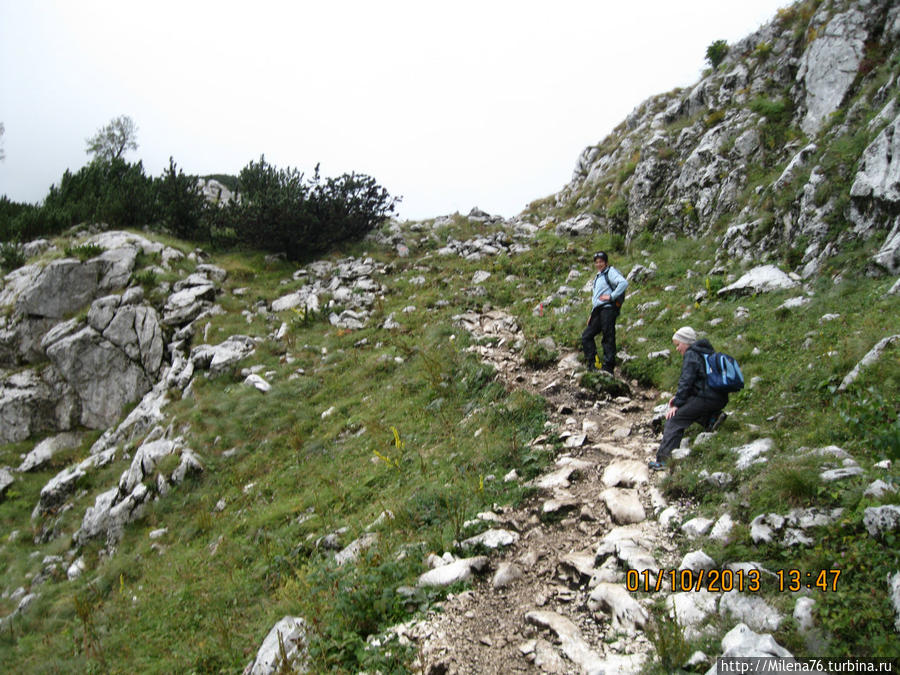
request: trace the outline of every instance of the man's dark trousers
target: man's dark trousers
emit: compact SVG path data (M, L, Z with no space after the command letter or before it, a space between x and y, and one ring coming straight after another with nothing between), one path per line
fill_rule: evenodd
M615 322L619 313L619 308L614 305L599 305L593 309L587 326L582 335L582 344L588 368L594 367L597 350L594 336L601 335L601 344L603 352L602 369L612 374L616 361L616 351Z
M722 402L698 397L692 397L687 400L685 404L678 408L674 415L666 421L663 434L663 438L657 452L656 461L664 463L668 460L674 450L679 447L687 428L696 422L704 426L711 416L722 410Z

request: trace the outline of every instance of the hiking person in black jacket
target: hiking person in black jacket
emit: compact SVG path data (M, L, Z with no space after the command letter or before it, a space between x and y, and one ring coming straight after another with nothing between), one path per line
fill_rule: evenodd
M677 351L684 357L676 395L670 400L666 415L666 422L661 443L657 451L656 460L649 463L650 469L659 470L664 468L673 450L679 446L687 428L696 421L711 431L715 429L725 417L721 412L728 402L728 393L713 390L707 384L706 367L703 355L715 353L711 343L705 339L697 339L697 333L690 327L682 327L673 335L673 342Z

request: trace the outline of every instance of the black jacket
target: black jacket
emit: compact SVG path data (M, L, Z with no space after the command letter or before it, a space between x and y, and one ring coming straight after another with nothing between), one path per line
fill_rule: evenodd
M678 408L686 403L689 398L698 397L721 403L722 408L728 403L728 393L713 390L707 386L706 365L702 354L711 354L715 351L708 339L700 339L688 348L684 354L682 368L677 391L671 404Z

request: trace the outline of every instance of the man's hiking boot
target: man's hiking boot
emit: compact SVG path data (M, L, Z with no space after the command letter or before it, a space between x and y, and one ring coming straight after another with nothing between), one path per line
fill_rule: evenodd
M657 461L649 461L648 464L648 468L654 471L660 471L665 470L665 463Z
M707 431L712 432L716 431L724 422L727 418L729 414L722 412L711 419L707 426Z

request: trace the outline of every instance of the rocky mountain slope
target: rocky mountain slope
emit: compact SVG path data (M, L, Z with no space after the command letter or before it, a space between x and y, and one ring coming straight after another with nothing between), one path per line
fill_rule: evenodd
M584 151L569 185L510 221L475 211L419 223L387 223L354 250L300 266L250 253L214 255L151 232L104 232L99 225L24 246L27 264L6 274L0 287L0 560L0 663L9 670L275 672L286 656L298 669L451 672L705 672L718 654L890 655L900 620L900 564L894 543L900 520L896 485L900 267L896 158L900 6L874 1L797 3L737 45L692 89L645 101L607 140ZM667 348L673 329L688 322L740 359L749 379L724 429L687 440L670 475L650 475L645 468L658 440L658 410L680 367ZM591 250L607 248L632 285L620 323L620 371L610 380L586 377L576 350L587 299ZM681 580L712 572L761 582L761 588L685 588ZM778 569L813 574L796 587Z
M805 279L817 273L823 264L859 239L876 238L880 247L868 263L871 274L896 274L900 265L896 211L897 46L900 35L900 9L891 1L865 2L800 2L782 10L773 21L731 47L721 63L690 90L676 90L644 101L600 144L586 148L578 160L572 180L557 194L532 206L536 214L558 212L578 214L558 227L570 232L613 231L630 241L645 233L715 236L720 243L719 256L723 260L781 259Z

